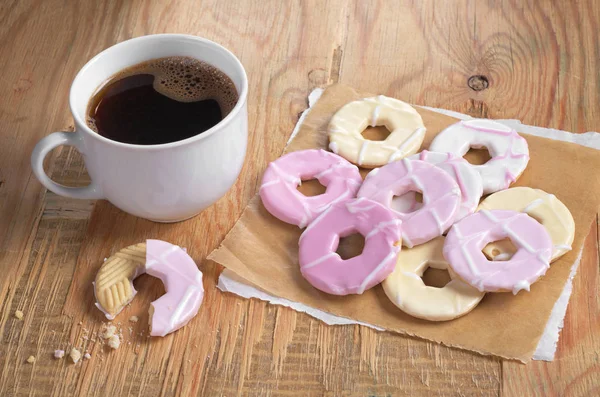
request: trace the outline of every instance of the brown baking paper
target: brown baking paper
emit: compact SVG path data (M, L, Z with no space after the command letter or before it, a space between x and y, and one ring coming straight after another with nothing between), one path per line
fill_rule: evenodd
M522 134L528 141L531 159L527 168L514 186L527 186L555 194L572 212L577 228L571 251L552 264L546 275L532 286L530 292L523 291L515 296L510 293L488 293L478 306L466 316L448 322L431 322L414 318L397 309L388 299L379 285L360 295L332 296L315 289L301 275L297 258L300 229L277 220L265 210L258 195L254 197L220 247L211 253L209 257L269 294L298 302L340 316L375 325L388 330L478 352L527 362L531 359L554 305L567 281L570 270L580 251L600 203L600 156L596 150L573 144ZM284 152L327 147L326 127L333 114L347 102L370 95L361 95L348 87L338 85L327 88L308 114L295 137ZM458 120L418 107L428 132L421 149L426 149L436 134Z

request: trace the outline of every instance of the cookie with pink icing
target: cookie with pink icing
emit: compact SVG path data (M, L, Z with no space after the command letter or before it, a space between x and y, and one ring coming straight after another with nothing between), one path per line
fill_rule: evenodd
M197 314L203 300L204 292L201 273L194 261L181 247L159 240L146 240L146 260L145 269L147 274L159 278L163 282L166 293L151 303L150 312L150 335L155 336L164 336L184 326Z
M275 217L287 223L294 224L303 228L330 205L346 199L354 198L362 182L361 176L357 167L338 155L319 149L310 149L301 151L291 152L270 163L263 176L262 183L259 193L266 209ZM327 189L324 194L308 197L299 192L297 188L303 180L309 180L315 178Z
M394 269L397 255L401 248L401 221L395 218L394 214L379 203L363 198L359 198L336 203L330 206L311 223L302 234L299 241L299 260L301 273L308 282L318 289L327 293L337 295L360 294L384 280ZM360 255L344 260L336 252L341 237L349 236L354 233L360 233L365 239L364 249Z
M366 178L358 193L358 197L363 197L379 202L388 208L392 208L392 199L411 191L420 191L423 196L423 206L412 212L402 212L393 210L397 218L403 221L402 232L402 243L409 248L426 242L443 234L453 224L461 203L461 193L457 184L448 173L430 163L418 160L414 160L405 158L371 171Z
M483 193L487 194L508 188L524 172L529 160L529 153L527 141L514 130L500 123L485 119L472 119L474 120L461 121L450 126L436 136L430 146L431 151L452 153L462 157L472 148L487 148L491 158L484 165L472 165L480 174L483 185Z
M455 273L464 281L481 291L489 292L504 291L512 291L514 295L521 290L529 290L531 285L547 272L553 249L551 237L543 226L527 214L508 210L480 210L453 225L447 235L443 250L443 254ZM508 237L518 250L510 259L503 261L489 261L481 250L488 244Z
M457 184L461 192L461 202L459 210L456 216L455 222L474 212L478 205L483 192L482 183L480 175L466 160L451 153L435 152L425 150L408 158L411 159L425 161L435 165L449 174ZM395 205L402 206L399 208L416 208L416 200L414 192L395 199Z

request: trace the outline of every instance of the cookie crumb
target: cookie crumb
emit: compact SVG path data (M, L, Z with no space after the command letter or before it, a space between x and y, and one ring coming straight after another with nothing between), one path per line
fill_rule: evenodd
M24 313L20 310L16 310L14 314L14 315L18 320L22 320L24 316Z
M65 353L64 350L55 350L54 354L54 358L56 359L60 359L63 358Z
M84 355L84 359L88 359L88 361L91 357L91 356L90 354L86 352Z
M110 338L116 334L117 329L114 325L110 325L106 327L103 332L102 335L103 338L108 339Z
M69 354L69 355L75 365L80 359L81 357L81 352L75 348L72 348Z
M108 346L112 348L113 349L118 349L120 345L120 339L118 335L112 335L108 340Z
M129 319L130 322L137 323L139 319L138 317L134 315L135 316L131 316Z
M33 356L29 356L27 360L28 363L32 364L36 362L36 358Z

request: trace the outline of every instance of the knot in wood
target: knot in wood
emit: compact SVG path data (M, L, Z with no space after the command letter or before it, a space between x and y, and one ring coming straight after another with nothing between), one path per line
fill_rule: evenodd
M481 91L489 87L489 81L487 77L482 75L473 75L475 76L471 76L468 80L468 85L472 90L477 91Z

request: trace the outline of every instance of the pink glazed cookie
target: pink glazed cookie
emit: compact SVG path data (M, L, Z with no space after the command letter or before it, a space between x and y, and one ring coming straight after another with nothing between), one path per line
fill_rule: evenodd
M152 302L150 310L151 328L150 335L155 336L164 336L186 325L197 313L202 303L204 292L202 280L202 274L191 257L180 247L161 240L146 240L146 261L145 268L147 274L161 279L167 292L158 299Z
M478 172L472 167L470 163L463 158L449 153L435 152L425 150L407 158L411 159L424 161L433 164L448 173L454 179L461 191L461 202L459 210L454 221L455 222L474 212L479 204L483 191L481 178ZM412 201L405 204L409 207L414 207L415 199L415 194L410 195L404 195L401 199Z
M301 151L291 152L270 163L264 174L259 193L266 209L275 217L287 223L294 224L303 228L330 205L346 199L354 198L362 182L361 176L357 167L338 155L319 149L312 149ZM327 188L324 194L308 197L299 192L297 188L303 180L309 180L314 178Z
M309 225L300 237L299 246L299 260L301 272L305 279L316 288L327 293L337 295L360 294L384 280L394 269L397 255L401 248L401 221L395 218L393 213L378 203L364 198L360 198L337 203L330 206ZM362 254L344 261L336 252L340 238L351 235L356 232L360 233L365 239L365 245Z
M530 285L536 281L548 270L553 248L551 237L541 224L526 214L508 210L480 210L455 224L448 233L443 250L443 255L457 275L466 282L482 292L511 291L515 294L521 290L529 291ZM508 237L518 250L508 261L489 261L481 251L488 243L500 240Z
M405 159L388 164L369 173L359 191L358 196L376 201L390 208L394 196L400 196L411 191L420 191L423 196L423 206L415 211L409 213L393 211L398 219L402 220L402 244L410 248L429 241L443 234L452 224L460 207L461 195L458 185L445 171L427 162L405 158Z

